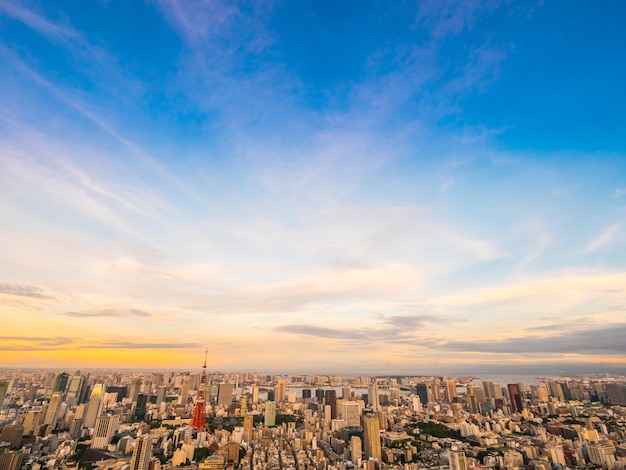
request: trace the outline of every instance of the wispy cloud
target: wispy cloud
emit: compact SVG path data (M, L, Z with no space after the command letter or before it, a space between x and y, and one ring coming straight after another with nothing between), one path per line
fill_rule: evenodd
M541 336L514 337L503 340L492 340L471 342L465 341L451 341L438 346L445 350L450 350L470 352L519 354L531 353L572 354L595 355L621 355L626 354L626 344L624 340L626 333L626 325L621 323L598 327L587 325L574 331L560 332L558 330L551 333L547 331Z
M274 328L276 332L308 336L326 339L334 339L349 342L357 342L368 341L373 348L374 343L383 344L414 344L418 343L422 346L434 346L434 339L424 329L425 325L446 321L446 319L429 315L395 315L387 316L381 315L377 323L359 328L333 328L304 324L295 324L281 325Z
M66 41L70 39L74 40L78 38L78 34L70 26L61 26L48 21L47 19L28 9L18 2L3 0L0 3L0 12L12 18L20 21L32 29L53 40L61 40Z
M0 283L0 294L5 294L31 298L36 299L54 299L55 297L47 293L42 289L36 286L20 284Z
M182 342L177 343L173 342L140 342L118 341L106 341L101 344L96 345L84 346L84 349L117 349L121 350L130 349L197 349L203 346L201 343L189 342L188 343Z
M614 190L615 191L611 194L611 198L620 198L626 195L626 187L619 187Z
M28 336L0 336L0 350L7 351L37 351L54 350L72 348L76 345L76 341L81 339L76 337L70 337L52 336L48 337Z
M621 227L619 224L614 224L605 229L602 233L595 238L589 242L583 251L583 253L590 253L599 249L607 245L613 240L615 236L619 231Z
M151 317L152 315L144 310L134 309L107 309L91 312L64 312L63 315L71 317L83 318L106 317Z

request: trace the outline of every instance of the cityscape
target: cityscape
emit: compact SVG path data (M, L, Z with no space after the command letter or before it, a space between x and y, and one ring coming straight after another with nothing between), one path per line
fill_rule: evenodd
M435 469L466 470L470 469L547 470L571 468L616 470L626 468L626 377L595 376L536 378L530 383L500 383L473 377L424 377L420 376L350 377L319 375L263 375L247 372L209 372L205 368L182 372L96 370L89 372L62 372L4 369L0 375L0 468L8 470L28 469L167 470L193 468L200 470L258 470Z
M626 2L622 0L171 0L0 0L0 470L626 470Z

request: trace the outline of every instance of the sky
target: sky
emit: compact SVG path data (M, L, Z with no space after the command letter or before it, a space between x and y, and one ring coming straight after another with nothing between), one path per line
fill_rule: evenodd
M423 374L521 370L626 371L626 57L625 2L617 1L522 2L461 0L389 1L88 1L40 2L0 0L0 367L93 367L200 368L207 348L210 370Z

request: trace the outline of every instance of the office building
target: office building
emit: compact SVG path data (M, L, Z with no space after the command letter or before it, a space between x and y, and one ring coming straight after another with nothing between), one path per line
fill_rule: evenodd
M119 421L119 415L115 415L111 416L101 416L97 418L92 439L91 448L98 449L107 449L117 429Z
M523 401L521 391L519 384L508 384L507 387L511 404L511 408L512 412L517 413L522 412L523 408Z
M368 414L363 417L364 440L365 454L365 458L380 461L381 457L380 427L379 419L376 415Z
M342 416L347 426L357 427L361 425L361 406L359 402L353 401L344 401L342 404Z
M93 389L90 396L88 405L84 415L83 424L86 428L94 428L97 417L101 414L101 412L103 405L103 396L105 389L103 384L96 384Z
M276 403L271 401L267 401L265 405L265 426L275 426L276 420Z
M380 408L378 387L376 379L374 378L372 383L368 384L368 405L375 411L379 410Z
M218 393L217 402L218 406L228 406L232 403L234 388L234 384L224 383L220 383L218 386Z
M149 465L152 454L152 445L150 437L139 437L136 441L131 461L129 470L149 470Z
M456 386L456 378L452 378L444 380L444 386L445 398L448 403L453 403L455 398L457 397Z

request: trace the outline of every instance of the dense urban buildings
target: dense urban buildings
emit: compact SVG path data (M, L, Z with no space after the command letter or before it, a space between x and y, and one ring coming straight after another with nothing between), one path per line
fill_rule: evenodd
M200 371L32 371L7 369L0 371L0 470L86 469L113 470L210 469L276 470L419 469L555 470L565 468L621 470L626 468L626 378L605 376L533 378L526 383L435 376L353 377L289 375L262 375L245 372L206 372L206 366Z

